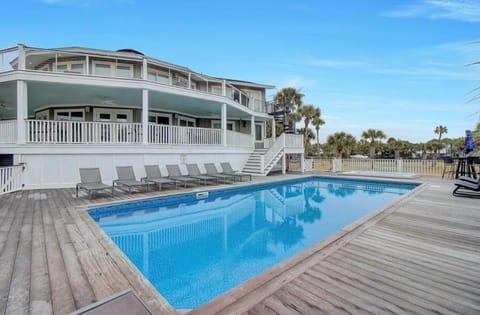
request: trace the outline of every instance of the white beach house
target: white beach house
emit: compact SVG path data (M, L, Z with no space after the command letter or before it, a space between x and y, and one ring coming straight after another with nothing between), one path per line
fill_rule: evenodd
M0 162L4 165L23 165L21 184L28 188L72 187L79 180L78 169L82 167L99 167L106 182L116 178L115 166L133 165L138 178L143 175L143 164L158 164L162 167L167 164L222 162L229 161L236 169L259 175L267 175L274 165L283 160L286 153L304 154L302 136L287 134L275 136L275 123L266 102L266 91L274 86L237 80L218 78L197 73L187 68L149 57L130 49L111 51L74 47L54 49L31 48L21 44L16 47L0 50Z

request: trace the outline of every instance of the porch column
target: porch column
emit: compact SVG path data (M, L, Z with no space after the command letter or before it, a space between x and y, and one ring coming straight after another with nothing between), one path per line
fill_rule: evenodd
M191 72L188 72L188 88L191 89L192 89L191 82Z
M284 151L284 154L282 156L282 174L285 175L286 173L286 155Z
M255 122L255 118L252 114L251 119L251 129L252 141L252 145L254 149L255 147L256 137L255 133L256 129Z
M145 58L143 58L142 63L142 78L143 80L147 80L148 78L148 66L147 59Z
M17 107L16 105L17 111L17 144L26 144L26 121L25 121L28 117L28 106L27 83L19 79L17 82Z
M149 103L149 93L148 89L143 89L142 92L142 143L144 144L148 144L148 124L149 106L148 101Z
M89 59L89 55L86 55L86 60L85 73L86 75L90 75L90 70L89 63L90 65Z
M223 146L227 146L227 104L225 103L224 102L221 106L221 122L222 138L222 142Z
M226 80L223 80L222 85L222 96L226 96Z
M272 119L272 125L271 123L272 131L271 129L272 139L275 140L276 138L276 123L275 119Z
M301 155L301 173L305 173L305 156L303 152Z
M18 44L18 70L25 70L26 68L26 61L25 46L22 44Z

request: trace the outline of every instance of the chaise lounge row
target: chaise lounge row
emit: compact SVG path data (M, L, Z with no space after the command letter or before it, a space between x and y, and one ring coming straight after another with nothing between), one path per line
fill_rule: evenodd
M210 183L218 184L220 181L224 183L233 183L237 181L243 181L244 177L251 181L251 174L238 172L233 170L229 162L221 162L222 172L219 172L214 163L204 163L206 173L202 173L197 164L187 164L188 175L182 174L179 165L174 164L166 165L168 174L164 177L158 165L144 165L146 176L137 180L132 166L117 166L116 169L118 179L114 180L112 185L104 184L101 178L101 174L99 168L79 168L81 182L76 185L76 196L78 199L78 194L79 190L86 190L90 199L93 192L104 190L110 190L113 197L115 187L132 192L132 188L135 189L143 187L149 192L151 184L157 185L160 191L163 185L170 185L177 188L179 184L185 188L189 185L206 185Z

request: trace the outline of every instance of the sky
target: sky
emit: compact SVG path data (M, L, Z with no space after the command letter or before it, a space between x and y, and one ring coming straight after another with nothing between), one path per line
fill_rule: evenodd
M273 85L277 88L270 91L270 97L283 87L295 87L305 95L304 102L320 108L325 125L320 129L320 141L324 142L327 136L336 132L345 131L360 139L363 131L372 128L382 130L387 136L415 142L424 142L436 137L433 131L437 125L447 126L448 132L444 137L454 138L464 136L464 129L473 129L480 120L480 99L473 100L480 92L480 65L470 65L480 60L480 0L256 0L195 0L173 1L121 0L18 0L1 2L0 48L12 47L20 43L33 47L48 48L75 46L112 50L130 47L151 57L188 67L195 71L210 75Z

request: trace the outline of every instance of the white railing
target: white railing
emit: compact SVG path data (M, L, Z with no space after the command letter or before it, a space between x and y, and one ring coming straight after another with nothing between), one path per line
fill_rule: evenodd
M15 143L16 141L16 132L17 134L16 127L17 127L16 120L2 120L4 121L0 121L0 143Z
M244 147L253 147L253 135L227 130L227 146Z
M163 125L149 124L148 133L149 131L148 138L149 143L154 144L184 145L222 145L222 134L220 129L203 128L191 127L175 126Z
M142 143L142 124L138 123L121 123L99 122L58 121L38 120L27 120L26 123L27 130L26 135L28 143L43 143L62 144L85 143L91 144L110 143Z
M15 165L17 166L0 167L0 195L6 193L13 192L22 189L23 185L23 175L24 165Z
M302 148L304 147L303 140L303 135L286 134L285 137L285 147L288 148Z
M418 175L441 176L445 166L444 160L429 160L407 159L394 160L392 159L341 159L340 162L340 169L335 171L361 171L384 172L411 173ZM333 171L333 159L314 159L313 166L314 170L319 171Z

